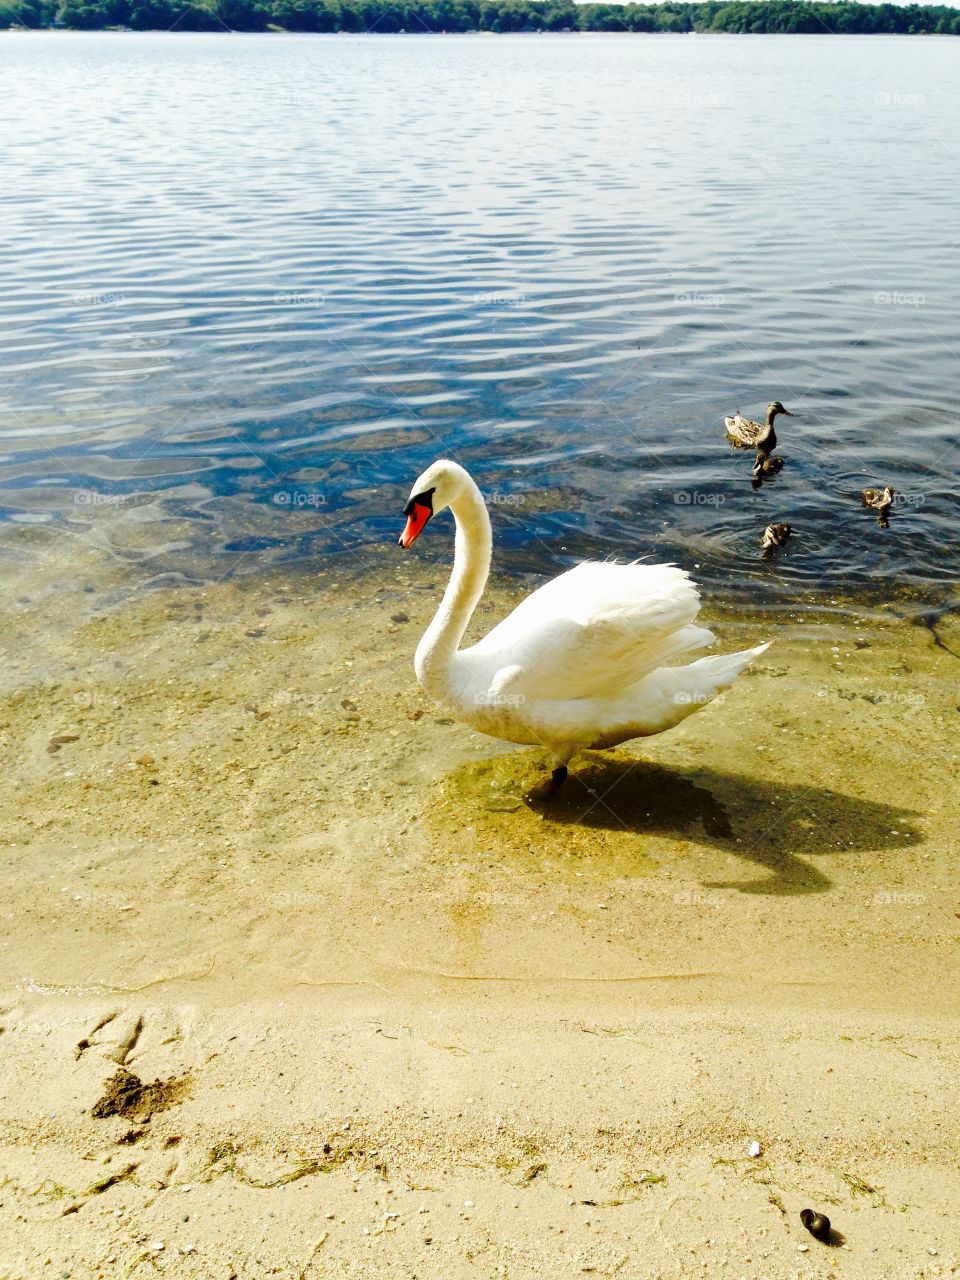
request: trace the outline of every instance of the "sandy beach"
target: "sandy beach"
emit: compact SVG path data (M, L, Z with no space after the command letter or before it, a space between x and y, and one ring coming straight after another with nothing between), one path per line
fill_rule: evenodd
M0 1276L88 1277L548 1276L912 1277L958 1274L957 1037L957 626L946 616L932 629L888 614L725 617L704 609L726 650L774 637L777 642L730 692L665 736L579 759L565 793L546 802L544 753L499 744L445 721L417 690L410 659L445 579L437 567L384 549L361 575L333 563L200 586L158 580L151 591L128 592L123 569L82 538L67 569L42 530L26 530L4 566L2 907ZM473 628L501 617L523 586L494 583ZM798 1220L806 1206L829 1214L837 1234L818 1243Z

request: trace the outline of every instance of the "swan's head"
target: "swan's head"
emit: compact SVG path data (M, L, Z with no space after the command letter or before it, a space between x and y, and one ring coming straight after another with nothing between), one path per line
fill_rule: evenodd
M409 499L403 511L407 521L398 543L404 549L409 548L423 530L432 517L453 504L466 487L472 483L467 472L458 464L448 460L438 460L425 470L413 485Z

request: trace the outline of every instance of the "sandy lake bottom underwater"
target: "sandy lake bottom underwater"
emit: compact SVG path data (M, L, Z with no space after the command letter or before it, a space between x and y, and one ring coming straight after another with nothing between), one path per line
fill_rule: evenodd
M703 605L723 650L774 638L776 644L718 701L664 736L578 759L565 793L544 801L545 753L487 740L446 720L417 689L411 655L445 584L446 569L385 546L361 573L337 560L197 586L172 583L130 593L125 570L92 537L75 543L38 527L18 530L5 557L2 629L3 879L0 1275L534 1276L905 1276L957 1274L957 1133L948 1101L957 1077L957 749L960 625L947 613L933 629L879 613L732 616ZM120 1071L162 1086L99 1116L96 1104ZM491 625L523 592L516 582L493 580L469 634ZM796 1216L808 1201L829 1213L842 1237L825 1247L804 1232Z

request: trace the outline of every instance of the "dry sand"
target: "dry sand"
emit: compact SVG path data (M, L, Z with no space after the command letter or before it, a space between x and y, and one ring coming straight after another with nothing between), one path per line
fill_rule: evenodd
M494 743L442 719L416 689L410 658L445 575L417 560L375 555L369 573L299 570L202 587L173 585L127 595L123 570L85 541L66 572L41 531L27 531L4 569L2 875L5 927L0 954L0 1277L419 1277L891 1277L959 1275L957 760L960 633L946 618L937 632L888 619L715 618L724 649L776 635L777 645L723 698L664 737L580 760L564 795L543 803L544 754ZM812 1239L798 1219L807 1205L828 1212L839 1234L829 1246ZM499 586L476 624L485 628L519 591Z

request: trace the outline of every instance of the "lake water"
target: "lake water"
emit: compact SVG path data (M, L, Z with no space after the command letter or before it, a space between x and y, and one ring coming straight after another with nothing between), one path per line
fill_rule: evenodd
M47 525L46 551L94 541L142 581L219 579L282 560L351 555L396 536L409 483L433 457L451 455L468 465L493 503L499 569L550 574L584 556L651 555L691 567L714 603L805 608L851 598L947 603L956 589L960 396L960 40L913 38L589 36L437 37L24 33L2 37L0 207L5 266L0 283L3 437L0 473L1 542L15 555L26 525ZM726 445L721 417L739 408L755 417L776 397L799 415L779 430L785 471L754 492L749 456ZM888 529L857 505L860 488L890 482L899 495ZM776 562L759 559L759 537L768 520L789 520L796 537ZM422 541L422 554L446 560L447 537Z

